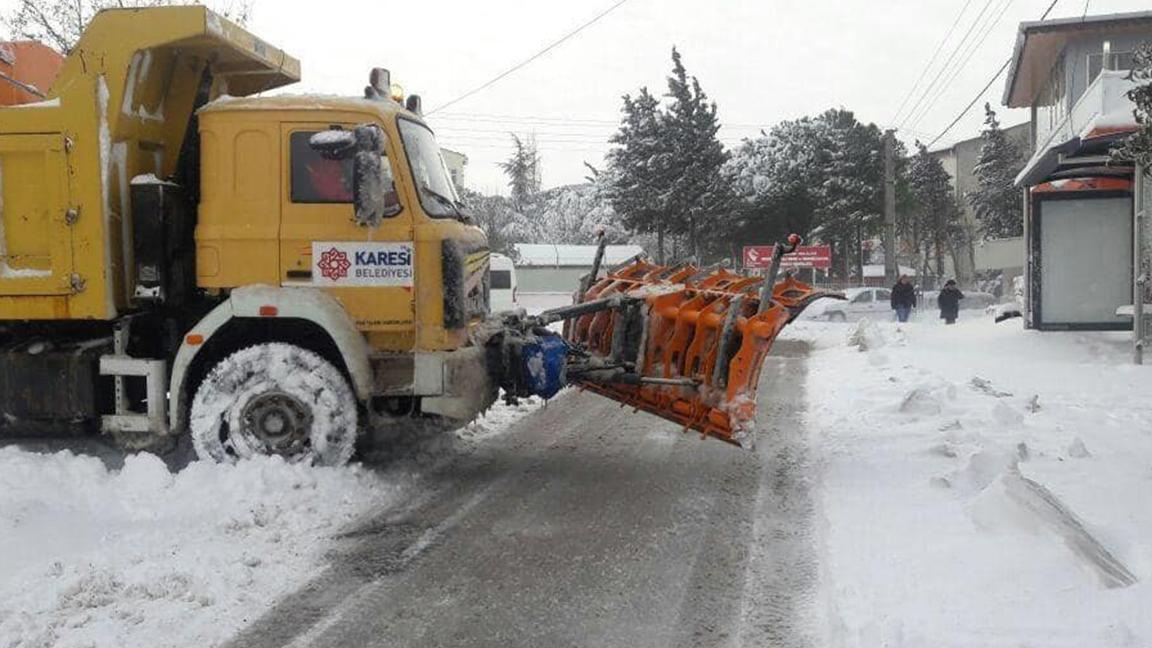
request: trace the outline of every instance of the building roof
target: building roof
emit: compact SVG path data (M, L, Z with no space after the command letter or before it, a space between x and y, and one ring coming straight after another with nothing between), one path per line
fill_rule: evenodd
M979 145L982 139L982 134L977 134L976 136L957 141L952 144L929 150L929 155L939 156L954 152L959 148L970 145ZM1021 123L1010 126L1002 126L1001 129L1007 137L1011 137L1021 130L1026 137L1031 131L1031 121L1026 121Z
M1027 22L1020 24L1002 99L1004 105L1014 108L1030 107L1039 90L1048 76L1053 64L1067 42L1077 36L1095 33L1111 36L1130 33L1147 33L1152 35L1152 11L1143 11Z
M593 263L597 246L591 245L518 244L514 244L517 255L517 267L590 267ZM603 265L609 266L621 263L644 252L639 245L607 245L605 251Z
M445 147L441 147L441 153L448 154L454 156L458 156L464 164L468 164L468 156L465 154Z

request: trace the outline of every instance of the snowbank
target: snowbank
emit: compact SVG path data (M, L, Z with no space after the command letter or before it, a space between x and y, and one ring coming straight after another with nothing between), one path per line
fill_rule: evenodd
M319 573L334 537L358 519L402 502L419 490L419 461L404 457L382 474L358 465L331 469L290 464L276 457L245 460L231 466L198 461L172 474L161 460L150 454L128 456L121 470L108 470L100 459L63 452L45 455L5 446L0 455L0 648L119 646L217 646L273 605L280 596L295 590ZM513 407L498 401L483 417L455 433L424 442L423 454L452 454L452 438L475 444L506 432L513 423L544 405L542 399L530 398Z
M827 646L1152 646L1152 566L1152 428L1148 423L1148 395L1152 393L1152 368L1131 366L1128 333L1042 333L1022 330L1019 319L996 325L985 315L950 327L933 323L840 325L798 322L786 334L813 341L807 392L812 443L824 469L818 479L822 595L817 605Z
M250 460L232 466L198 462L173 475L159 459L146 453L128 457L121 471L109 471L99 459L69 453L37 454L10 447L0 451L0 646L215 646L274 603L278 596L297 587L316 574L328 542L347 522L399 498L402 490L363 468L318 468L287 464L277 458Z

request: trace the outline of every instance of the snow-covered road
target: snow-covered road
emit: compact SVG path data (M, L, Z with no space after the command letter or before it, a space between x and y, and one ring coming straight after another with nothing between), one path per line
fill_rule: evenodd
M605 399L571 390L475 450L427 474L425 495L408 506L371 518L345 536L325 573L282 602L227 645L239 647L321 646L636 646L807 645L807 602L815 584L816 565L811 534L805 446L802 437L803 370L802 345L782 345L779 350L792 357L770 357L763 375L764 401L760 452L750 452L681 432L677 426L644 414L634 414Z
M269 459L222 467L197 462L177 474L146 454L109 466L93 457L0 448L0 648L55 646L613 645L891 647L1152 646L1152 430L1144 403L1152 389L1152 368L1130 366L1126 334L1036 333L973 314L952 328L928 322L849 325L803 322L792 325L763 371L758 449L751 453L681 433L674 425L571 390L546 405L499 406L475 424L438 442L415 444L384 468L308 469Z

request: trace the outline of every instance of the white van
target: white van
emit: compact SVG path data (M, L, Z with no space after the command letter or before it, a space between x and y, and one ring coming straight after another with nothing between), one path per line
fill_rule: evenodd
M511 259L506 256L493 253L490 257L489 273L490 285L490 312L494 313L511 310L519 306L517 298L517 282L515 268Z

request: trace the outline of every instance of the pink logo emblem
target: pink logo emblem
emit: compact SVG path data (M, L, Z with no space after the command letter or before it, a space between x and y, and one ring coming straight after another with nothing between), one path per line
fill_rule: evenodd
M333 247L322 253L321 258L318 263L322 276L331 280L336 281L347 276L351 264L346 253Z

